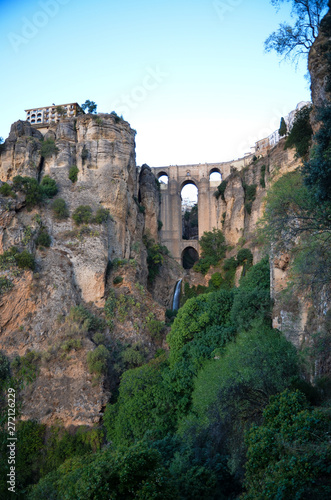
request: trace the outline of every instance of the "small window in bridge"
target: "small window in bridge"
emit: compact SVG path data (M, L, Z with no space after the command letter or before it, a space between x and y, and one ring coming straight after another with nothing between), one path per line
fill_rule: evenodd
M222 181L222 177L220 172L218 171L212 171L210 174L209 180L213 182L220 182Z
M162 174L158 179L160 183L164 184L168 184L168 182L169 180L167 175L166 174Z

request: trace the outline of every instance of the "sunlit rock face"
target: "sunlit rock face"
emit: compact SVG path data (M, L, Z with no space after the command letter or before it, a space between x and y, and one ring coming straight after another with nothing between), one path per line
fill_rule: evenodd
M135 162L135 132L128 123L114 115L98 114L65 119L50 127L45 136L26 122L18 121L12 125L10 135L0 149L0 179L11 184L16 175L36 178L40 183L46 174L56 181L59 190L54 199L64 199L70 216L59 221L54 215L52 207L53 200L47 200L28 211L24 194L19 194L16 198L0 196L0 254L14 246L34 254L36 262L35 271L6 269L0 270L0 276L12 280L12 288L0 295L0 349L11 358L34 350L41 355L40 370L36 380L24 389L22 418L33 418L49 423L60 420L66 425L92 424L100 419L101 412L109 396L109 387L105 388L102 380L95 382L87 367L87 354L96 347L91 334L78 328L69 328L67 322L71 307L81 303L102 317L104 304L110 288L114 288L117 295L133 295L142 308L154 312L156 318L163 321L167 295L178 277L174 273L158 285L157 303L147 288L147 253L141 237L146 232L158 239L159 193L155 179L149 168L138 169ZM136 321L115 322L114 331L105 332L127 342L142 342L149 346L151 356L155 350L148 335L141 332L148 313L140 313ZM101 207L108 210L110 215L106 222L98 223L92 220L86 225L77 226L72 218L74 212L80 205L91 206L93 218ZM36 247L36 237L42 225L51 237L51 245L48 249ZM117 258L128 263L119 271L124 281L115 288L112 282L117 273L110 265ZM66 354L62 347L70 335L80 339L80 347ZM56 150L46 158L42 157L42 143L48 140L54 141ZM77 182L72 182L68 177L72 166L78 167ZM139 209L139 204L145 204L145 213ZM137 282L142 288L135 288Z

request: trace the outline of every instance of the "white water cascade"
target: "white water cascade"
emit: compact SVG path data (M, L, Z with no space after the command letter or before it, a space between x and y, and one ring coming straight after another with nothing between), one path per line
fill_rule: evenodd
M172 310L176 312L179 308L179 302L181 290L181 285L182 279L180 279L176 284L173 300Z

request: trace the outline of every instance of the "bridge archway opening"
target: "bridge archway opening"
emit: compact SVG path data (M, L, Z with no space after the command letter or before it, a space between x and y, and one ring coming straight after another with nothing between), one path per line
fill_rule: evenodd
M158 180L160 183L165 184L167 185L169 181L169 177L168 176L165 172L161 172L158 176Z
M222 180L222 176L220 170L217 168L215 168L211 170L209 174L209 180L213 182L219 182L219 184Z
M193 268L194 264L199 260L199 256L197 251L192 247L189 246L184 249L182 253L182 265L184 269L189 269Z
M190 180L188 180L183 183L181 191L181 202L182 224L182 238L185 240L197 240L199 232L198 231L198 189L195 183Z

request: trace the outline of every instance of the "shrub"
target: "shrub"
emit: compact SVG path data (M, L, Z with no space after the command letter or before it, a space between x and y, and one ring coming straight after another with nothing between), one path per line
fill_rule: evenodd
M60 198L58 198L53 202L52 207L52 209L56 219L61 220L66 218L69 216L69 212L64 199Z
M5 277L0 277L0 295L7 292L8 291L13 288L13 284L11 280L10 280Z
M1 185L0 190L0 194L1 194L6 197L9 196L14 197L15 195L15 194L12 190L9 184L5 182Z
M296 150L296 156L299 158L304 158L307 156L311 142L313 131L310 122L310 114L312 110L312 106L309 105L304 107L296 113L295 117L291 131L288 136L285 143L285 148L291 147L295 146Z
M42 157L46 158L50 157L54 154L57 154L59 150L58 149L55 144L55 141L52 139L51 138L44 140L42 143L40 153Z
M3 381L10 376L10 363L8 358L0 351L0 382Z
M95 222L99 224L100 224L107 221L110 215L109 212L109 210L102 207L98 208L95 216L93 220Z
M160 220L158 220L158 231L162 231L161 230L163 226L163 222Z
M28 177L16 176L13 179L13 185L14 189L21 191L25 194L26 204L29 211L33 206L34 206L42 201L43 197L43 193L42 189L38 183L36 179Z
M46 229L47 228L43 228L39 233L37 238L36 239L36 246L46 247L46 248L50 247L51 243L51 238Z
M84 161L88 158L89 154L87 149L85 145L84 145L82 150L81 157L84 164Z
M90 372L100 376L106 373L108 365L108 362L110 358L110 353L104 345L101 344L97 346L95 350L89 352L87 356L88 367Z
M11 366L14 371L16 376L24 381L31 382L35 380L39 372L39 361L41 357L40 354L34 351L30 351L22 357L18 356L12 361Z
M249 215L251 214L252 204L256 197L256 194L257 184L249 185L244 182L243 181L243 185L245 196L245 208L247 212Z
M35 260L33 255L26 250L24 250L20 253L16 253L15 256L15 260L18 267L22 269L29 269L34 270L35 268Z
M76 182L78 178L78 174L79 170L77 166L74 165L70 167L69 172L68 178L74 183Z
M54 197L57 193L58 192L58 188L56 184L56 181L49 176L45 175L42 180L41 185L42 193L49 198L50 198Z
M244 269L243 276L247 270L252 266L253 260L253 256L250 250L246 248L247 249L240 249L237 255L238 266L239 265L244 265Z
M112 324L112 321L115 315L115 311L117 306L117 301L114 290L110 290L109 293L108 297L105 303L104 310L106 318L107 324Z
M261 173L260 180L260 184L262 188L265 188L265 176L266 166L264 163L261 167Z
M287 390L270 398L269 404L265 409L263 415L264 419L262 425L253 425L246 435L247 455L245 485L247 491L242 498L246 500L254 499L259 500L267 498L315 498L325 499L330 497L331 490L329 475L330 452L327 437L330 427L330 422L322 411L310 408L303 394L298 391L293 392Z
M80 205L79 208L78 206L72 215L73 219L77 226L83 223L85 223L86 224L90 222L92 217L92 208L88 205Z
M103 330L105 327L104 321L100 319L91 313L85 308L81 305L77 305L70 309L69 318L73 321L81 325L86 331L91 332L95 332L99 330Z
M113 280L113 284L115 285L119 284L123 282L123 277L121 276L116 276Z
M228 181L224 180L223 180L219 186L217 188L217 192L216 190L215 195L217 199L221 196L222 200L225 201L225 197L224 196Z

